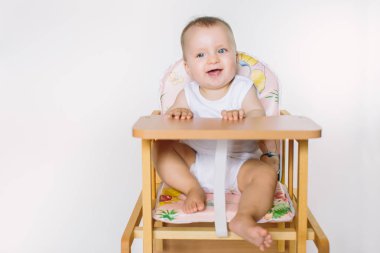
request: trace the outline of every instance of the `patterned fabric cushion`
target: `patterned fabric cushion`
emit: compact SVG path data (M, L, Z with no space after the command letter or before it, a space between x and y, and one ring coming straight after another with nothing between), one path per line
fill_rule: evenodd
M153 211L153 215L154 219L170 223L181 223L204 222L214 222L214 213L213 194L206 194L206 207L205 211L188 214L183 213L182 208L186 196L180 192L161 183L158 193L158 197L156 201L156 207ZM291 221L295 215L295 211L286 189L286 187L280 183L278 183L275 191L273 205L272 209L259 221L259 223L274 222L282 222ZM240 195L238 194L226 193L226 214L228 222L235 216L238 206Z

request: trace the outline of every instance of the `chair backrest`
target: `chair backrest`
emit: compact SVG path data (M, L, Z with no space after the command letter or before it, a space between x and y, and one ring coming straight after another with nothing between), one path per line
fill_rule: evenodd
M238 66L238 74L250 78L256 87L260 101L265 109L267 116L279 115L279 88L277 79L273 73L265 65L246 53L240 52L238 54L239 63ZM160 88L160 94L161 110L163 113L173 104L178 93L181 91L185 84L190 82L191 80L184 67L183 61L182 59L178 61L168 69L161 81Z

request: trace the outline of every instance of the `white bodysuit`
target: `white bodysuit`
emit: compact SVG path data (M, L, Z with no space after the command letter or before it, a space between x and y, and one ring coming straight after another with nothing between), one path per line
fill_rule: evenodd
M190 109L193 113L194 117L213 118L222 118L221 113L222 110L238 110L242 108L242 103L247 93L253 86L252 82L247 78L242 76L236 75L228 90L227 94L219 100L208 100L201 95L198 84L194 82L187 84L184 88L186 99ZM196 151L196 160L190 169L193 174L197 179L206 192L213 192L214 182L216 140L183 140L182 142L188 145ZM225 181L226 191L239 193L237 182L237 175L241 166L246 160L259 157L256 153L258 146L256 141L233 140L228 142L226 182Z

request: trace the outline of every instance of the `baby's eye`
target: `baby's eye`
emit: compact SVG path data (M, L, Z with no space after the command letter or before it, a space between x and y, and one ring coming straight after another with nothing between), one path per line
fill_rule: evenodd
M204 57L204 53L199 53L195 56L198 58Z
M223 54L227 52L227 49L223 48L221 49L219 49L218 52L219 53Z

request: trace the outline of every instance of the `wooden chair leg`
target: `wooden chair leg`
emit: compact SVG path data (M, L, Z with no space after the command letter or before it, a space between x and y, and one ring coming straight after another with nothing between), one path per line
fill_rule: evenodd
M299 141L298 158L298 178L297 183L298 181L297 196L297 210L296 229L297 233L296 240L297 238L296 249L297 253L306 253L307 227L307 188L308 166L308 141L301 140Z
M309 208L308 211L308 222L310 226L314 231L315 233L315 237L314 242L318 250L318 253L329 253L329 242L327 237L320 226L310 210Z
M142 195L143 203L143 253L153 253L153 232L152 209L152 180L151 157L151 141L143 139L142 142L142 156L143 184L142 182L143 188L143 197Z
M285 164L286 144L286 140L282 140L281 142L282 146L281 157L282 166L281 167L282 171L281 175L282 175L280 179L282 184L285 184ZM283 240L278 240L277 243L278 252L284 252L285 250L285 241ZM277 224L279 229L284 229L285 227L285 223L283 222Z
M141 193L136 203L128 223L124 231L121 241L121 253L131 253L131 246L133 242L134 238L134 228L139 225L140 222L142 217L142 195Z

